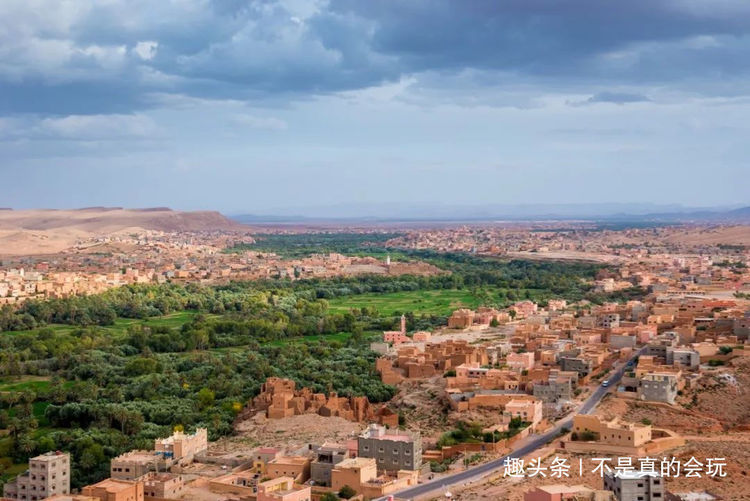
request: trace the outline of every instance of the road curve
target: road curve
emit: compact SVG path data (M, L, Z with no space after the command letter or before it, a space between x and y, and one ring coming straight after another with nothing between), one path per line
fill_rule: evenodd
M437 491L443 491L454 485L476 480L496 470L503 468L506 459L510 457L519 458L524 456L541 447L560 434L560 430L565 427L570 428L575 414L588 414L598 405L606 393L620 381L628 364L624 364L609 376L610 388L599 386L575 412L557 422L553 428L540 435L529 435L530 441L524 445L514 450L509 454L498 459L493 460L454 474L446 476L405 489L392 494L393 498L406 500L416 498ZM643 348L632 356L629 362L642 353ZM389 495L378 499L377 501L388 499Z

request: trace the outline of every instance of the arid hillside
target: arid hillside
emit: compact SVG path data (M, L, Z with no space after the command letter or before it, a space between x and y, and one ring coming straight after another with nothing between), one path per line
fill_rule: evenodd
M138 209L108 208L98 207L73 210L0 210L0 255L45 254L59 252L73 245L77 240L127 231L137 231L148 230L169 232L186 231L242 231L245 227L229 219L217 212L209 211L181 212L166 208Z

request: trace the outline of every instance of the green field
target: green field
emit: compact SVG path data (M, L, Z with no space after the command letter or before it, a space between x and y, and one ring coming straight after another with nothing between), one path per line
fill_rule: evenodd
M23 377L8 377L0 378L0 392L8 392L33 391L37 392L46 390L50 385L50 378L30 376L25 376Z
M481 303L481 299L470 290L460 290L443 289L439 290L429 290L409 291L379 294L373 293L351 296L340 297L329 300L330 311L337 313L347 312L351 308L374 307L383 315L392 315L399 312L403 313L410 312L417 314L450 315L453 310L464 307L469 308L477 308Z

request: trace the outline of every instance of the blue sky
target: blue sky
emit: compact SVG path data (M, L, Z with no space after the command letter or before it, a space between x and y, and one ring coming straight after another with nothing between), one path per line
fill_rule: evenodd
M304 213L307 207L405 203L454 205L630 202L702 206L750 203L750 2L743 0L630 0L622 3L597 0L382 0L162 0L3 0L0 4L0 173L5 189L0 192L0 207L163 206L185 209L217 209L229 213Z

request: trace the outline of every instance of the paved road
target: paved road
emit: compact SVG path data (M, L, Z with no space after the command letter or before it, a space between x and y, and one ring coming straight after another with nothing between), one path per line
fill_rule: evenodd
M394 493L393 497L399 499L411 499L434 492L447 490L450 486L467 483L485 476L494 471L503 468L506 459L510 457L520 458L541 447L560 434L560 430L564 427L570 428L575 414L588 414L598 405L610 388L615 387L621 378L626 368L626 363L609 375L608 380L610 384L608 388L599 386L576 411L557 422L552 429L540 435L531 435L523 440L524 444L507 455L497 459L448 476L443 477ZM644 349L640 349L629 361L640 355ZM388 498L384 497L377 501Z

